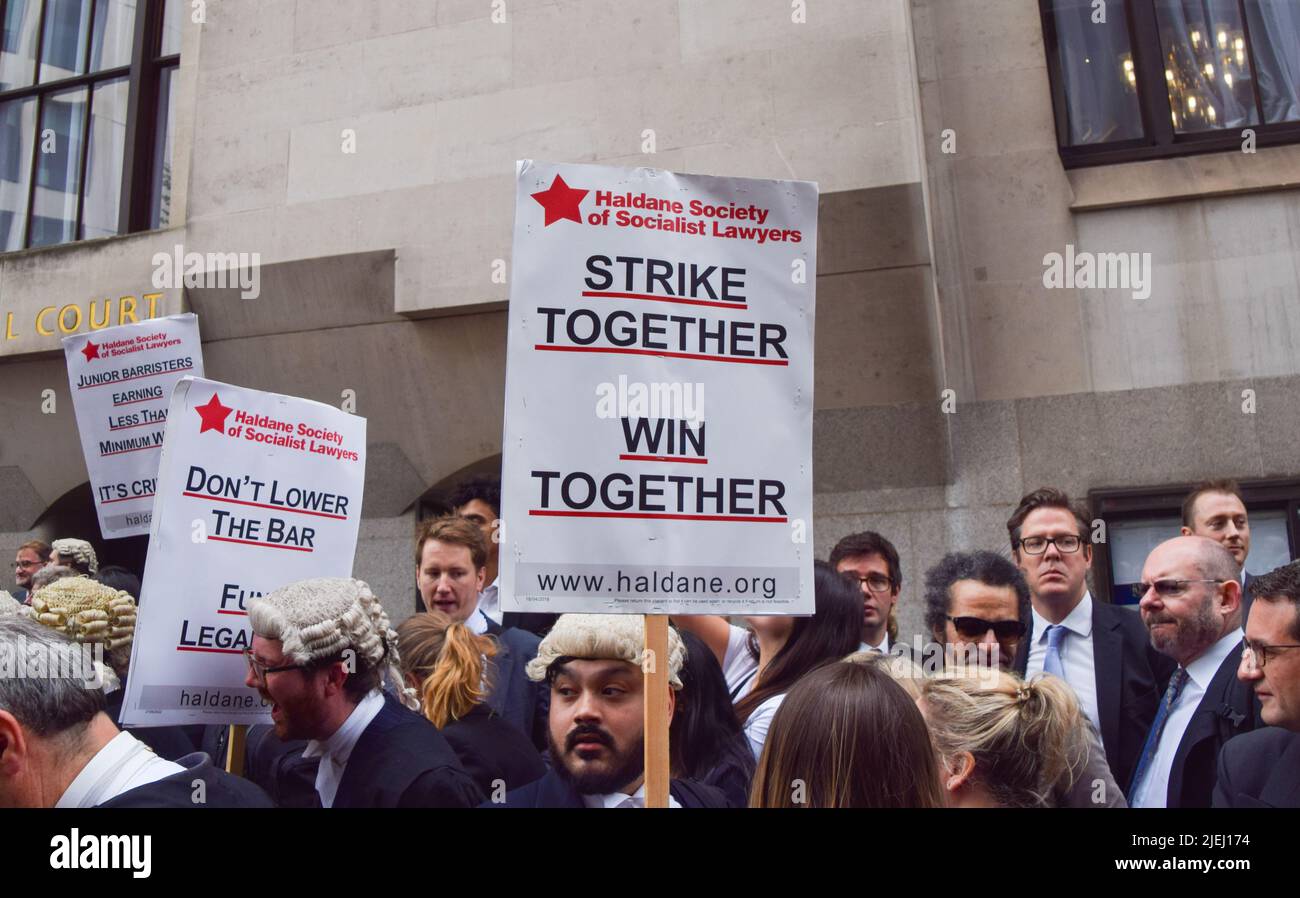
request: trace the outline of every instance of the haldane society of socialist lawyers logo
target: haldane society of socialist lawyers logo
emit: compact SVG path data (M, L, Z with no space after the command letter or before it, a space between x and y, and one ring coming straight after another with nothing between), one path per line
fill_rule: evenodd
M560 220L570 220L582 224L580 204L589 191L570 187L558 173L547 190L531 194L532 198L542 205L545 211L544 228Z
M101 358L99 351L100 345L88 340L86 344L81 351L88 363L90 360Z
M225 425L226 419L233 409L222 405L215 391L210 400L204 405L196 406L194 410L198 413L201 419L200 434L210 430L215 430L222 434L226 434Z

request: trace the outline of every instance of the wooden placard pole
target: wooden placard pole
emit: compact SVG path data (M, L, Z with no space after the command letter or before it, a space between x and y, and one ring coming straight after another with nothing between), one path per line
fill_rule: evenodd
M665 615L644 615L644 634L647 662L643 664L644 687L645 781L645 807L650 808L668 808L670 772L669 757L668 634L669 618Z
M243 777L245 770L245 747L248 725L229 725L227 744L227 750L225 766L228 773Z

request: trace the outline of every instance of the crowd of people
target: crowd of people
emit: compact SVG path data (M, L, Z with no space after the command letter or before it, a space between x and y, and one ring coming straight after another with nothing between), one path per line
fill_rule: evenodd
M1136 609L1100 600L1087 587L1092 557L1088 520L1065 493L1046 487L1025 495L1007 522L1008 552L950 552L928 569L921 591L926 639L899 640L900 556L887 537L873 531L848 535L815 568L812 616L673 616L666 659L671 807L1300 807L1300 561L1254 578L1244 572L1251 539L1247 510L1235 483L1214 480L1187 496L1180 533L1153 547L1135 587ZM141 584L128 570L99 568L93 547L83 540L29 541L17 550L15 596L0 596L0 806L419 807L640 807L646 805L644 709L646 646L640 615L503 613L498 591L499 484L475 478L454 491L451 514L420 522L413 544L418 611L396 628L367 583L342 577L291 583L250 602L246 684L265 700L272 722L247 731L242 776L226 772L228 727L118 727ZM102 653L93 678L48 670L39 676L14 674L13 658L66 653L88 646Z

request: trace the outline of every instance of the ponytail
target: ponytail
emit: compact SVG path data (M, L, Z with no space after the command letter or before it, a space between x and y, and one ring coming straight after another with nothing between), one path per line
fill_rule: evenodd
M486 659L497 654L497 644L491 636L477 636L464 623L453 621L440 611L415 614L398 628L401 657L406 675L419 681L419 707L426 718L439 728L462 718L484 701L489 688Z

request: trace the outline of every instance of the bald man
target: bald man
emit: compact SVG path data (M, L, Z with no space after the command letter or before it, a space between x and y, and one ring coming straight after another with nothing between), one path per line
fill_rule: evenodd
M1154 648L1174 660L1178 665L1161 700L1128 792L1130 807L1210 807L1216 779L1216 763L1221 747L1231 738L1260 726L1260 705L1253 692L1236 678L1243 647L1239 564L1222 544L1201 536L1181 536L1158 545L1149 555L1142 573L1140 612Z

